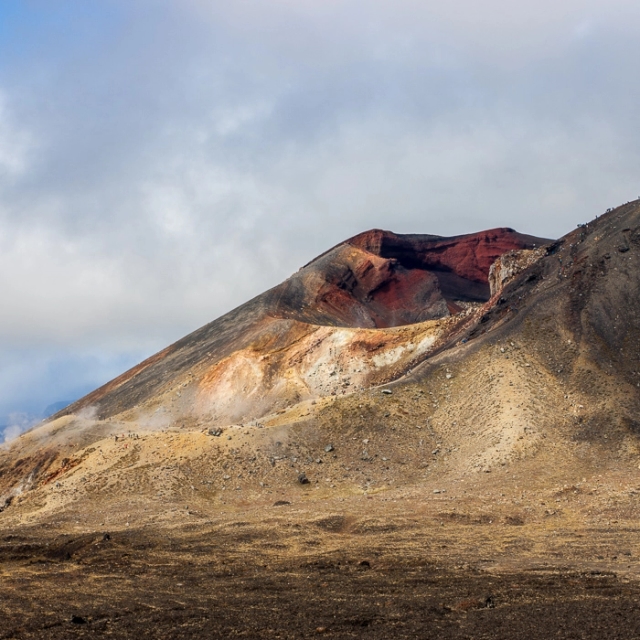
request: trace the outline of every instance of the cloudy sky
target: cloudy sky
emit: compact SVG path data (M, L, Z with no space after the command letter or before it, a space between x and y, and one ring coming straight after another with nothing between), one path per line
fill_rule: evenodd
M0 422L14 435L52 402L75 399L162 347L287 277L307 260L348 236L372 227L448 235L501 226L550 237L559 236L607 208L640 196L640 3L636 0L450 0L99 0L1 0L0 11Z

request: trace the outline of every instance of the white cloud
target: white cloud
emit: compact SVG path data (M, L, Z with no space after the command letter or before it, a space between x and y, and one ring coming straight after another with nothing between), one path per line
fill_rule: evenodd
M220 136L228 136L241 131L241 129L265 120L273 111L273 104L266 102L260 102L257 104L247 104L234 107L224 107L215 109L211 116L214 123L214 132Z
M0 188L4 181L10 180L25 172L27 166L28 156L33 144L30 136L26 130L17 127L7 104L7 97L0 90Z
M596 23L618 30L626 31L640 19L640 8L636 0L540 0L536 2L514 2L510 0L457 0L450 2L430 0L332 0L321 2L314 0L248 0L230 3L189 0L185 6L189 6L201 16L258 42L268 41L280 53L288 52L303 60L333 59L338 63L345 58L369 53L373 50L391 55L399 49L405 53L416 53L421 50L442 51L442 45L462 56L474 56L478 61L511 67L538 59L548 59L567 50L576 32Z

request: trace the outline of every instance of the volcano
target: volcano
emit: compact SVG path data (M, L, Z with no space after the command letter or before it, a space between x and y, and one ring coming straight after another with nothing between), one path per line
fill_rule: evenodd
M179 341L59 413L59 417L89 409L102 419L133 411L138 416L159 406L174 420L248 421L298 401L345 393L345 383L361 388L396 378L417 360L444 343L473 311L491 298L489 272L496 259L508 251L539 248L551 241L502 229L449 238L425 235L399 235L377 229L354 237L327 251L282 283ZM344 371L338 377L336 366ZM366 331L384 328L390 331Z
M29 595L43 610L29 608L10 587L0 587L14 629L22 628L26 616L36 638L68 637L73 623L130 637L153 627L174 638L179 617L188 637L332 635L352 638L366 626L368 637L574 637L567 620L583 620L583 637L636 637L640 629L640 547L637 536L640 440L640 201L607 212L554 241L503 228L448 238L373 230L354 236L322 254L279 285L189 335L66 408L0 450L0 551L18 585L35 576L50 590ZM76 570L92 577L74 592L75 609L64 609L68 625L57 614L69 594L65 579ZM118 575L120 590L106 599L101 589Z

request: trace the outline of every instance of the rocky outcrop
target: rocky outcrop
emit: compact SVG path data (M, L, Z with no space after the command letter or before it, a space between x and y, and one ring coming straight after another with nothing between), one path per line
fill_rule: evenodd
M533 249L545 244L548 240L520 234L509 228L499 228L478 233L452 237L411 234L402 235L382 230L373 230L357 235L326 252L304 267L292 278L272 291L270 302L283 316L320 324L363 327L393 327L443 317L461 310L460 302L486 302L490 296L488 278L490 267L497 257L510 250Z
M491 297L502 291L503 287L516 277L520 273L527 269L546 254L545 247L534 249L526 249L518 251L509 251L497 258L490 268L488 277Z

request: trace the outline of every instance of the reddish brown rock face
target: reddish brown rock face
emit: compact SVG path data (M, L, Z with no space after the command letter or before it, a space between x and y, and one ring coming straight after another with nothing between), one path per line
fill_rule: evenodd
M499 256L510 250L527 249L545 244L547 240L524 235L507 228L503 228L449 238L427 235L399 235L388 231L374 230L360 234L335 247L312 262L274 291L274 311L282 316L319 324L361 327L388 327L404 325L442 317L460 311L460 302L485 302L490 296L488 277L490 266Z
M510 250L532 248L550 242L549 240L521 234L509 228L499 228L472 234L450 237L414 234L400 235L388 231L374 230L360 234L345 242L385 258L395 258L407 268L418 268L441 272L449 272L466 280L486 284L490 267L497 257Z
M316 324L336 326L367 327L387 327L408 324L445 316L448 312L446 303L441 294L437 277L426 269L407 269L398 260L381 257L346 243L335 248L297 273L293 278L276 288L273 297L273 311L278 315Z

